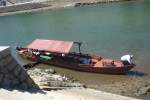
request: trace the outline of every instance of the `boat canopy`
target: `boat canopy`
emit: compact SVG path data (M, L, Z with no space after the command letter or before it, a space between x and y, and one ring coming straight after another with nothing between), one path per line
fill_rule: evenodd
M53 40L38 39L35 40L30 44L26 47L32 49L34 49L43 50L51 52L60 53L64 53L65 54L69 53L70 50L73 45L74 42L72 41L67 41Z

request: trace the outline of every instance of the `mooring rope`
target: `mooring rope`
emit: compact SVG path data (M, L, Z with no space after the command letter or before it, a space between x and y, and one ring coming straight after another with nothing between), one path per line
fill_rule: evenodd
M29 69L34 67L39 64L40 64L39 60L38 62L30 63L24 65L22 66L26 69Z

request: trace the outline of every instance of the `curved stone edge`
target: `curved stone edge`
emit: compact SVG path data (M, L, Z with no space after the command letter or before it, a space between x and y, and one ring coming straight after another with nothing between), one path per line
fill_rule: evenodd
M52 9L59 9L69 7L75 7L87 5L92 5L106 3L118 2L129 1L136 1L134 0L86 0L88 1L84 0L67 1L63 0L65 1L61 0L63 1L59 0L61 1L54 1L46 0L48 1L34 2L31 1L31 2L18 3L6 6L0 7L0 16L4 16L17 14L28 13L40 11Z

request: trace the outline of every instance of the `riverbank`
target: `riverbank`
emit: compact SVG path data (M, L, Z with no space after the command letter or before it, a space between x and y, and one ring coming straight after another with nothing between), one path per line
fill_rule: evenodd
M91 84L85 85L89 88L91 88L107 92L116 94L126 96L133 97L145 100L149 100L150 94L150 75L146 75L144 76L132 76L127 79L129 80L124 80L118 81L112 80L108 81L110 80L107 81L111 83L107 83L105 85L102 81L101 84L97 85L93 85Z
M68 78L67 76L59 74L55 70L50 68L46 69L40 69L42 68L41 65L36 68L35 68L28 70L28 73L33 80L42 88L46 90L51 90L51 89L55 90L64 89L78 88L87 89L85 88L91 89L89 88L94 89L97 91L102 91L114 94L121 95L129 97L132 97L145 100L149 100L150 94L150 75L142 75L140 76L137 72L135 75L128 77L128 81L126 80L117 81L115 80L110 80L109 84L104 84L104 82L101 82L101 84L95 85L83 83L79 81L75 81L77 80L73 78L74 77ZM102 76L100 75L99 75L100 77Z
M41 10L56 9L70 7L75 7L87 5L99 4L104 3L120 2L127 1L133 1L131 0L61 0L57 1L53 0L32 0L34 1L20 3L16 3L10 4L7 6L0 7L0 16L11 15L15 14L26 13L33 12Z
M31 88L27 90L17 90L9 88L4 88L6 89L0 88L0 99L5 100L24 100L28 99L45 100L82 100L121 100L140 100L138 99L129 97L118 95L111 93L109 93L102 91L94 89L87 88L83 85L73 79L65 77L64 75L61 75L55 72L55 70L51 69L44 69L34 68L27 70L27 71L30 76L38 85L41 89L33 88Z

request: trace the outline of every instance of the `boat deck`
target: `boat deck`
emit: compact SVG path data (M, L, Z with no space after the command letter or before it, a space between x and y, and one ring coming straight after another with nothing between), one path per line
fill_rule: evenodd
M110 67L123 67L123 63L120 61L109 59L102 59L98 61L99 60L94 59L93 61L92 59L93 63L95 63L93 67L107 67L105 66Z

